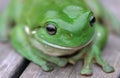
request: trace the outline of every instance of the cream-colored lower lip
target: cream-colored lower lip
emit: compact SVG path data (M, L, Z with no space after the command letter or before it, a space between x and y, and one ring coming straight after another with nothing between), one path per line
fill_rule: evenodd
M68 50L76 49L80 49L86 46L92 42L94 38L95 34L92 36L92 37L85 45L76 47L66 47L53 44L50 43L44 40L42 40L43 43L47 45L55 48Z

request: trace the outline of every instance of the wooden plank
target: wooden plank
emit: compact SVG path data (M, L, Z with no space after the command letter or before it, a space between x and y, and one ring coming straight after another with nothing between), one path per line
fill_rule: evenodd
M77 64L73 66L71 65L66 66L68 67L62 68L58 68L56 67L54 71L50 72L43 72L39 66L35 64L31 63L24 72L21 76L20 78L117 78L120 73L120 60L119 62L120 56L120 37L114 36L115 35L110 35L108 42L106 46L103 51L103 58L113 66L114 66L115 70L115 72L113 73L107 74L103 72L99 66L95 65L93 65L93 74L94 72L93 76L89 77L85 77L80 75L80 72L82 63L81 61Z
M17 53L16 53L14 49L12 49L12 48L8 43L4 44L0 43L0 78L18 78L18 77L24 69L28 63L28 61L27 61L21 56Z

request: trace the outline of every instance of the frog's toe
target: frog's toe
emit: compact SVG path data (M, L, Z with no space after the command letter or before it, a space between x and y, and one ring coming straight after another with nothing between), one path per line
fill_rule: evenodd
M52 66L48 64L41 66L42 70L47 71L45 72L52 71L54 69L53 66Z
M104 66L103 68L104 72L109 73L114 72L114 68L111 66Z
M74 61L71 57L68 61L69 61L69 63L74 65L76 63L75 60Z
M82 69L81 72L82 75L84 75L88 76L92 75L92 70L90 69Z
M69 60L63 58L58 62L58 66L63 67L67 65L68 61Z

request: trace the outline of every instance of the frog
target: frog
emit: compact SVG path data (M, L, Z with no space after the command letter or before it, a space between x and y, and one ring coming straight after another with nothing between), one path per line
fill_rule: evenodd
M0 17L0 41L5 42L9 39L9 40L11 44L16 50L20 55L40 66L42 70L47 71L52 71L54 68L54 64L59 67L63 67L67 65L69 63L74 65L75 64L81 59L83 59L83 64L82 68L79 72L83 75L92 75L93 71L92 70L92 65L95 63L99 64L104 72L109 73L114 72L114 68L108 63L104 60L102 59L101 50L105 45L107 41L108 36L108 32L106 28L106 27L99 23L97 19L95 18L94 14L85 4L84 0L79 1L79 0L49 0L11 0L10 4L8 7ZM14 22L14 26L11 27L9 23Z

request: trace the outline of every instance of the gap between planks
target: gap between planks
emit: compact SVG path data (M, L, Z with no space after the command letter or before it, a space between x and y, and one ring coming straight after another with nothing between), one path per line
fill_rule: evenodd
M30 62L26 60L15 51L10 45L11 44L6 43L2 44L4 43L0 43L0 78L18 78L24 70L29 63Z

